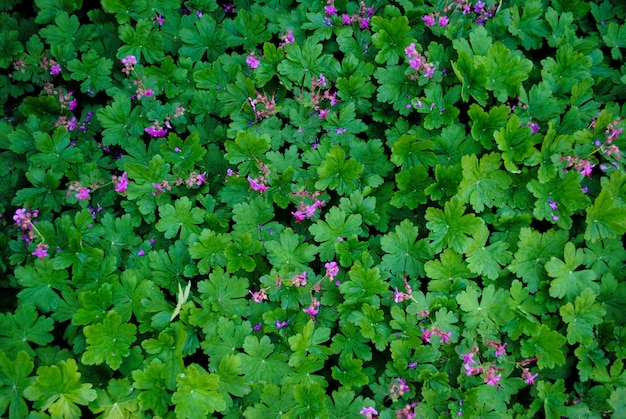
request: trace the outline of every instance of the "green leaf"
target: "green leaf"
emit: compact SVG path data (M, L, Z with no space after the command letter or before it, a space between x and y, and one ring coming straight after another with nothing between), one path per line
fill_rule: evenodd
M608 47L611 47L611 55L614 60L622 60L623 56L620 48L626 47L626 24L619 25L615 22L610 22L607 29L606 33L602 37Z
M68 70L72 72L71 77L74 80L81 81L81 92L97 92L108 89L112 87L110 74L113 65L113 61L104 57L100 57L94 50L90 50L82 55L81 60L75 59L68 62L67 66Z
M256 263L253 257L255 255L262 249L262 244L257 240L253 238L251 234L246 232L242 234L237 234L234 238L233 242L228 244L225 250L225 254L228 260L227 266L227 270L234 273L241 269L251 273L255 269Z
M425 225L431 231L428 237L431 242L433 252L438 252L444 248L449 247L458 253L465 253L468 247L471 243L471 236L479 234L481 230L485 229L484 221L473 214L464 214L465 208L460 198L456 197L448 201L444 206L444 210L437 208L431 207L426 210L425 219L429 221Z
M568 324L567 331L567 339L569 344L572 345L576 343L580 343L585 346L590 346L595 337L593 328L603 321L606 311L602 304L596 302L596 295L590 288L585 288L580 295L575 298L574 303L570 302L562 306L559 312L564 322Z
M227 245L231 243L230 235L226 234L218 233L208 229L203 229L198 238L198 241L191 244L188 249L189 253L193 259L201 259L197 265L199 272L203 274L208 274L215 266L226 267L228 260L224 252Z
M385 318L384 312L376 307L366 303L362 305L360 310L355 310L348 316L348 320L358 326L362 335L371 340L379 351L383 351L387 347L391 333L391 330L387 323L383 321Z
M461 255L449 248L444 250L438 255L440 259L428 260L424 265L425 274L428 279L428 290L431 291L449 292L456 291L462 288L464 289L469 282L464 280L473 278L477 275L469 270L467 264L463 259Z
M131 55L135 56L139 63L142 58L147 62L151 64L162 62L165 57L163 49L163 34L155 28L154 22L150 19L142 18L137 21L134 28L127 24L122 24L118 30L120 40L126 44L120 47L117 54L117 58L121 59L126 56Z
M286 273L291 272L301 272L309 268L306 264L314 260L317 253L317 247L307 243L303 243L302 237L294 233L292 229L286 228L280 235L280 241L276 240L267 241L263 244L267 252L267 260L275 267L280 267L282 272Z
M599 289L599 285L595 281L597 277L594 271L585 269L581 270L577 270L584 262L584 254L583 249L578 248L578 250L572 242L567 242L564 251L564 259L561 260L553 256L545 265L546 272L553 279L550 286L549 293L554 298L561 298L565 297L567 301L573 301L576 296L580 295L585 288L589 288L596 293Z
M64 11L55 16L55 25L49 25L40 31L42 38L46 39L47 43L53 47L59 48L69 46L74 50L85 51L91 43L89 42L93 35L92 25L80 25L77 15L70 15Z
M136 333L137 329L135 325L131 323L124 323L121 317L117 312L112 310L107 315L103 322L97 324L89 325L84 328L84 332L88 346L82 357L82 362L88 365L100 365L104 362L114 370L119 369L124 357L130 356L130 346L136 339Z
M333 259L337 251L339 243L352 237L357 237L362 231L361 227L362 221L361 215L357 214L346 215L345 211L333 206L325 216L325 220L319 220L314 224L309 227L310 233L314 235L314 240L320 243L319 250L320 259L325 262Z
M568 239L567 231L563 230L549 230L544 233L525 227L520 230L518 249L508 269L515 274L527 285L531 293L535 293L539 288L541 282L548 279L544 266L549 261L553 258L561 255Z
M425 192L430 185L432 185L432 180L428 175L427 169L422 166L413 166L396 174L396 183L398 188L395 192L390 204L400 209L405 206L412 210L416 209L418 206L427 202L427 197Z
M301 86L308 82L310 78L326 72L332 67L333 61L333 57L328 54L322 54L323 49L322 45L315 38L308 38L303 42L302 47L297 43L292 43L285 46L286 58L277 67L279 73L285 76L291 81Z
M591 206L586 209L586 222L585 239L594 242L600 239L609 239L621 236L626 233L626 211L624 205L618 205L612 195L608 190L602 190Z
M169 367L159 359L155 358L143 369L132 370L133 388L140 390L138 397L141 408L145 410L151 409L156 415L163 416L170 410L169 402L171 395L167 390L174 390L167 385L166 379L167 375L166 370Z
M248 316L249 312L248 301L244 298L249 295L249 282L247 278L232 277L226 273L219 267L215 267L209 276L209 279L198 282L198 290L201 294L202 306L225 316Z
M589 199L583 191L581 187L581 177L577 171L573 170L566 173L565 176L559 176L551 179L544 183L540 183L537 179L532 179L527 185L527 189L537 198L533 212L533 216L539 220L544 219L555 223L553 215L557 216L556 224L565 229L570 229L572 226L572 217L577 211L588 207ZM557 205L557 210L552 209L551 205Z
M525 92L520 95L521 100L527 105L527 113L531 120L536 121L548 121L561 115L565 110L567 106L566 102L558 98L550 85L547 81L543 81L534 85L533 85L528 93L528 99L525 98Z
M133 140L128 138L128 134L135 137L139 137L143 132L143 126L140 118L141 107L136 107L131 110L131 101L130 97L123 95L117 95L111 104L96 111L96 115L103 129L102 133L104 145L117 145L123 143L125 146L131 144Z
M249 407L245 411L243 416L247 419L283 419L285 415L292 407L296 405L292 388L291 386L282 386L268 383L261 386L261 390L260 401Z
M232 405L232 400L230 396L242 397L250 392L250 388L244 380L241 370L241 358L236 354L231 354L223 357L221 360L217 369L217 373L220 378L219 390L227 401L231 399L230 405Z
M543 407L544 418L559 418L564 415L567 416L566 404L568 397L565 393L565 388L563 379L559 379L553 383L543 380L539 381L537 385L537 399L535 399L531 405L532 411L528 413L536 412Z
M112 301L116 312L120 314L123 322L128 322L133 314L141 322L146 319L146 310L142 303L143 299L148 299L156 285L150 280L144 279L142 275L129 269L123 272L120 277L120 281L113 284L112 293Z
M385 253L382 258L381 269L390 270L392 274L401 273L408 277L425 276L424 263L432 258L432 252L425 239L417 240L418 234L418 227L413 225L410 220L404 220L395 228L395 232L391 232L382 237L380 241L382 249Z
M139 401L136 393L133 393L133 389L128 379L110 379L106 390L102 389L97 389L98 397L90 407L93 413L102 413L102 418L113 419L123 419L134 416L139 410Z
M574 86L591 77L590 71L593 64L592 58L585 53L576 51L572 45L566 44L559 47L555 55L556 59L549 57L541 61L543 68L541 72L542 78L550 84L555 95L565 94L569 94Z
M507 321L511 314L504 309L507 305L508 292L503 289L496 290L495 285L491 284L482 290L482 292L473 287L469 287L464 291L459 294L456 298L460 308L463 311L462 318L468 333L476 334L476 330L485 330L493 332Z
M409 83L405 74L405 66L398 65L394 66L380 66L375 70L374 75L379 85L377 92L376 99L381 102L393 105L393 109L403 115L407 115L411 112L407 105L411 104L412 99L421 93L421 87L416 83Z
M523 333L527 336L532 336L538 331L540 323L538 319L545 313L545 306L536 301L535 297L529 293L528 287L524 287L520 281L514 280L511 285L510 290L510 297L508 304L510 310L512 314L512 318L504 326L502 330L506 332L512 339L517 340Z
M534 136L530 127L524 127L516 114L512 114L505 128L502 128L494 133L494 137L499 150L501 150L505 168L512 173L521 173L517 164L532 156L537 150L533 147L542 139L538 136Z
M330 347L335 353L340 354L340 359L347 356L365 361L370 361L372 358L372 352L371 348L368 344L367 346L368 340L359 333L357 327L351 323L347 322L341 325L341 333L333 335Z
M396 65L400 57L405 55L404 49L412 42L416 40L407 36L411 30L407 16L399 16L393 17L389 20L377 15L372 17L371 24L373 33L372 38L372 43L378 50L374 60L379 64Z
M485 67L487 78L486 88L492 91L496 99L501 102L505 102L512 97L516 97L522 86L522 82L528 79L533 66L532 61L524 58L520 52L516 51L512 51L500 42L496 42L490 47L487 57L475 57L477 64L483 64Z
M367 303L375 307L379 307L380 296L389 289L389 285L381 278L380 271L377 267L366 269L361 264L355 264L348 273L349 279L341 283L339 287L340 291L344 296L345 304L352 306L360 304Z
M219 375L209 373L200 366L196 364L191 364L185 368L184 372L178 375L176 379L176 391L172 396L172 401L175 406L175 411L178 418L191 418L208 417L211 413L225 409L226 405L224 398L218 391L220 380Z
M32 134L35 141L35 148L42 153L35 154L30 157L35 164L43 169L51 168L56 173L62 174L74 163L83 163L84 157L79 149L71 144L70 132L63 128L57 128L54 132L52 136L43 132L36 132Z
M242 131L237 134L235 141L226 141L225 146L226 152L224 156L231 164L238 165L238 169L240 176L245 176L252 172L256 172L257 158L263 162L262 155L270 149L270 138L266 135L254 135L246 131Z
M287 355L282 352L274 351L275 345L271 343L269 336L263 336L260 340L255 336L246 336L243 347L246 353L241 355L242 359L242 370L247 381L250 382L260 382L271 383L280 385L285 377L290 373L291 369L287 363Z
M458 50L458 60L451 63L453 71L462 84L461 93L461 97L464 102L469 102L470 95L480 106L485 106L488 98L488 94L485 88L487 81L487 76L484 64L475 64L472 55L462 50ZM477 106L475 103L470 106Z
M57 292L70 283L69 279L69 273L64 270L54 270L52 262L48 259L34 261L34 265L19 266L15 268L15 277L22 288L17 295L20 305L27 303L32 303L43 313L47 313L58 308L61 298Z
M35 377L29 377L34 368L34 363L29 354L23 351L18 352L15 360L10 359L3 351L0 351L0 414L4 415L8 411L8 416L10 419L26 417L28 411L28 407L23 397L24 389L33 384Z
M474 103L472 103L467 114L469 115L473 122L472 127L472 136L475 140L480 142L487 150L493 149L494 143L493 133L507 126L507 121L511 112L509 107L504 105L496 106L492 107L489 111L489 113L485 112L482 108Z
M547 368L552 368L560 366L565 363L564 346L566 342L566 338L559 333L550 329L547 325L542 324L536 334L521 342L521 353L524 358L537 357L537 364L540 369Z
M487 155L483 155L480 159L480 164L475 154L467 155L462 158L463 178L459 187L459 195L463 197L465 201L470 203L476 212L482 212L485 207L501 206L503 197L508 189L512 181L505 171L500 170L501 162L499 154L493 152Z
M80 376L75 359L70 358L60 362L56 365L38 367L36 381L24 390L24 395L27 399L32 401L35 409L47 410L52 417L60 417L68 419L77 419L83 416L79 405L87 405L98 397L95 390L91 388L92 384L80 382Z
M248 321L241 322L236 325L233 321L221 315L218 320L206 325L201 324L197 326L203 327L208 336L201 344L203 350L209 357L209 366L212 371L218 368L223 358L229 355L237 355L243 346L246 337L252 334L252 327Z
M416 135L402 134L393 144L391 156L391 161L397 166L406 169L416 166L431 167L435 165L437 161L435 154L432 151L434 144L432 140L418 139Z
M302 364L308 356L317 359L325 360L334 352L329 348L321 344L327 341L330 337L331 330L326 327L316 327L315 322L311 319L301 332L288 338L290 348L293 352L290 357L289 362L290 366L295 367Z
M487 245L487 240L489 236L489 232L485 229L475 236L472 241L467 250L467 261L469 270L477 274L482 275L491 280L496 280L502 274L502 267L506 266L512 258L512 254L508 249L509 246L507 242L497 241Z
M54 320L49 317L39 317L34 304L30 303L19 304L14 313L0 313L0 346L5 353L9 356L17 356L19 351L26 351L29 355L34 356L35 352L31 346L31 343L41 346L47 346L53 339L53 335L48 333L54 329Z
M158 231L164 232L164 237L170 239L176 237L180 232L180 239L186 241L190 237L192 233L199 233L200 229L197 225L204 221L204 214L201 208L192 208L193 203L188 197L184 196L175 201L174 205L168 204L159 206L159 220L155 226Z
M544 6L540 0L525 1L522 11L518 9L517 4L508 9L510 14L506 14L504 20L508 27L508 32L521 40L521 44L526 50L539 49L542 45L542 41L550 33L548 25L542 18L544 11Z
M267 20L260 8L253 9L249 12L245 9L238 10L236 16L233 20L227 19L219 25L224 28L227 34L226 39L229 47L234 47L241 46L246 50L254 50L257 45L270 40L273 36L267 29Z
M359 185L358 181L364 168L362 164L353 159L346 159L346 155L343 149L339 146L335 146L330 149L321 165L317 168L317 172L319 179L315 184L315 188L319 190L329 189L336 190L339 195L348 195L354 191Z

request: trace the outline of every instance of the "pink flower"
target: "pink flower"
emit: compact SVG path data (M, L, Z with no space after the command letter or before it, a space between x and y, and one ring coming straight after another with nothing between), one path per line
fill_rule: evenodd
M342 24L344 25L348 25L352 24L352 20L351 16L344 13L343 15L342 13Z
M325 109L321 109L318 111L318 115L319 119L324 119L327 115L329 112L329 110Z
M57 63L52 66L50 70L50 75L56 75L60 74L62 70L60 65Z
M113 177L113 181L115 184L115 191L119 193L124 193L128 186L127 172L123 172L121 176L119 177L115 176Z
M136 64L137 64L137 60L135 56L131 55L129 55L125 57L120 61L125 65L128 66L132 66Z
M263 178L258 178L254 179L249 176L248 175L247 179L252 189L260 192L264 192L268 190L268 188L265 184L261 183L258 182L263 180L261 179Z
M430 27L435 25L435 21L434 16L433 14L430 14L423 16L422 20L426 23L426 25Z
M522 378L524 378L526 384L532 385L534 384L534 380L538 377L538 373L532 374L531 374L529 370L525 368L523 373L522 374Z
M306 216L304 212L302 211L296 211L290 213L296 218L296 222L299 222L297 223L304 221L306 218Z
M447 26L449 22L449 18L448 17L444 15L445 16L440 16L437 23L439 27L440 26Z
M292 278L292 284L297 287L306 285L307 282L306 279L307 272L305 271L304 270L301 274L297 275Z
M75 195L76 198L80 200L85 200L89 198L90 190L91 189L83 187L79 189L79 190Z
M260 303L264 300L266 300L269 298L268 297L265 292L265 289L262 289L257 292L248 291L252 295L254 302L259 303Z
M333 6L335 5L329 5L324 7L325 14L328 16L331 16L337 14L337 9Z
M288 325L288 321L285 321L287 320L281 322L280 320L276 319L276 323L275 323L277 328L280 329L286 327Z
M254 55L254 53L251 53L251 54L247 56L246 61L247 65L252 69L256 69L259 66L260 62Z
M333 261L334 262L328 262L325 264L326 274L329 278L332 281L334 277L338 275L339 269L337 263Z
M167 129L162 128L158 126L151 126L146 128L143 130L151 136L151 137L156 138L164 137L167 133Z
M364 415L366 419L373 419L374 415L378 415L378 412L372 407L363 407L360 412L361 415Z
M32 253L32 254L40 259L42 259L49 255L47 251L49 247L48 245L43 243L39 243L36 248Z

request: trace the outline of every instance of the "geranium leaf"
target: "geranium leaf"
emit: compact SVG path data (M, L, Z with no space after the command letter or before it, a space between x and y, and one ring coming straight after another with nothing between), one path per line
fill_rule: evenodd
M123 358L130 355L130 346L136 339L136 326L131 323L124 323L121 317L116 311L112 310L107 315L103 322L97 324L89 325L84 328L84 333L87 339L87 348L82 357L82 362L88 365L100 365L106 362L113 370L117 370L120 366Z
M219 375L209 373L200 366L196 364L192 364L185 368L184 372L178 375L176 379L176 390L172 397L177 417L182 418L190 418L206 417L216 411L220 411L226 408L226 403L223 397L218 391L220 380Z

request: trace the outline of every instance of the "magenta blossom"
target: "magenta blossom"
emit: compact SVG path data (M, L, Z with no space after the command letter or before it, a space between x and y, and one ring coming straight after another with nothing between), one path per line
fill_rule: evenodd
M57 63L52 66L50 70L50 75L56 75L60 74L62 70L60 65Z
M44 259L47 255L48 257L48 252L47 252L49 247L48 245L43 243L39 243L36 248L32 253L32 254L40 259Z
M81 187L79 190L75 195L76 198L80 200L85 200L89 198L89 195L91 191L89 188Z
M260 62L255 56L254 53L249 54L246 59L246 63L251 69L255 69L259 66Z

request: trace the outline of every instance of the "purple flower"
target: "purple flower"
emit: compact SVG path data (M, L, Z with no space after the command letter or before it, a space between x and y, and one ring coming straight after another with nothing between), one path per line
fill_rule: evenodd
M449 18L448 17L444 15L445 16L440 16L438 20L438 26L447 26L449 22Z
M44 259L44 258L49 255L47 251L49 247L48 245L43 243L39 243L36 248L32 253L32 254L40 259Z
M548 199L547 202L553 211L557 211L559 208L557 204L554 200L550 199Z
M246 61L247 65L252 69L256 69L259 66L260 62L254 55L252 52L251 54L247 56Z
M151 137L158 138L163 137L167 134L168 130L157 126L151 126L144 129L144 131L150 135Z
M119 193L123 193L127 190L128 184L127 173L125 172L124 171L120 177L115 177L113 180L115 184L115 191Z
M337 9L333 6L335 5L329 5L324 7L324 10L327 16L331 16L337 14Z
M262 323L257 323L259 324L256 324L253 328L254 331L258 331L261 330L262 326Z
M276 319L276 327L279 329L281 329L287 326L288 325L288 321L286 320L281 322L279 319Z
M143 250L139 250L137 254L139 256L143 256L145 255L145 251Z
M120 61L125 65L128 66L132 66L136 64L137 64L137 60L135 56L131 55L129 55L125 57Z
M57 63L52 66L50 71L50 75L56 75L60 74L62 70L60 65Z
M435 25L435 19L433 14L429 14L424 16L423 16L422 20L426 23L426 25L430 27Z
M348 25L352 24L352 20L351 16L344 13L343 15L342 13L342 24L344 25Z
M326 272L326 276L328 276L330 281L338 274L339 270L337 263L333 261L334 262L327 262L325 265Z
M90 190L89 188L85 188L83 187L79 189L79 190L75 195L76 198L80 200L85 200L89 198Z
M375 407L363 407L360 412L361 415L364 415L366 419L372 419L374 415L378 415L377 409L376 411L374 408Z

